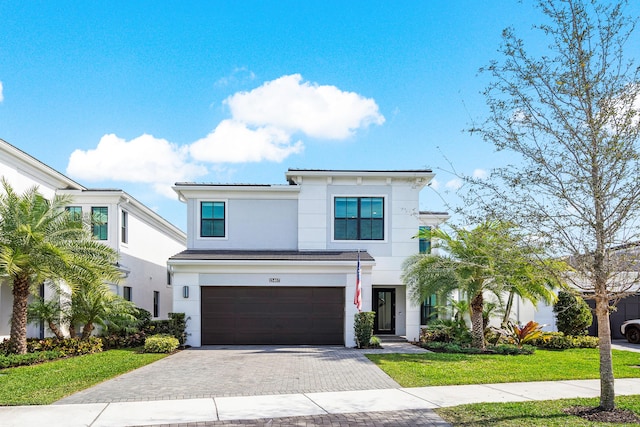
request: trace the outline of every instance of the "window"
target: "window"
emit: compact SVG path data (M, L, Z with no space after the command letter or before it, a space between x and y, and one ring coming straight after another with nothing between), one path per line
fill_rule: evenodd
M75 222L81 222L82 220L82 208L79 206L67 206L69 207L65 207L65 211L69 214L71 220Z
M121 242L124 243L128 243L128 212L124 211L122 211L121 226Z
M225 237L225 202L201 202L200 209L200 237Z
M132 288L128 286L124 286L123 289L123 298L128 301L132 301Z
M154 291L153 294L153 317L158 317L159 315L159 303L160 294L158 291Z
M334 201L334 240L384 240L384 199L381 197L336 197Z
M172 274L169 268L167 270L167 285L170 286L172 285Z
M94 238L101 240L108 240L108 207L91 207L92 217L92 230Z
M420 238L419 241L419 253L422 254L427 254L431 253L431 240L426 238ZM420 232L426 231L430 231L432 227L428 226L419 226Z
M432 294L429 298L425 299L421 306L420 312L421 316L420 325L426 325L437 319L437 298L435 294Z

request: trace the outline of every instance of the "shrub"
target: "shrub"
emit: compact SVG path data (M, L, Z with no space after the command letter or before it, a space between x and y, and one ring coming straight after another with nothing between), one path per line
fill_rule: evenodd
M57 359L64 357L60 351L54 350L50 350L48 351L43 351L34 353L18 354L0 355L0 369L34 364Z
M557 350L561 350L575 348L597 348L599 341L597 337L587 336L568 336L561 332L548 332L543 339L537 339L531 342L531 344L539 348Z
M470 354L489 354L512 355L527 355L535 353L535 346L525 345L521 347L511 344L502 344L494 346L487 346L485 350L484 350L466 345L462 345L454 343L434 342L421 343L421 346L435 352Z
M586 335L587 329L593 322L593 316L587 303L577 294L563 290L558 293L558 300L554 305L553 310L556 315L556 319L558 331L562 332L566 335L573 336Z
M173 336L165 334L158 334L149 337L145 340L144 347L144 351L148 353L169 353L177 349L179 345L178 339Z
M376 336L372 336L369 343L369 347L374 348L381 348L381 342L380 338Z
M360 312L355 315L354 327L356 343L358 348L366 348L369 344L373 335L373 329L375 318L375 312Z
M58 351L64 356L73 356L101 352L103 348L102 340L96 337L90 337L89 339L83 340L79 338L68 338L60 340L56 338L34 339L27 340L27 351L30 353L48 351Z
M526 343L530 343L535 340L540 338L544 339L546 333L542 331L541 326L537 322L533 321L529 321L526 325L520 327L514 324L510 326L510 336L514 341L518 347L522 347Z
M471 335L469 329L463 324L454 320L437 320L421 329L420 342L456 342L465 344L471 342Z
M119 334L115 334L117 333L101 336L101 339L103 343L103 348L108 349L128 348L143 347L145 340L148 335L143 331L138 332Z

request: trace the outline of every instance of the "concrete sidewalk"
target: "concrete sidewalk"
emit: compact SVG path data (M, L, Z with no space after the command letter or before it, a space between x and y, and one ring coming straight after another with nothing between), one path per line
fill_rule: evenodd
M599 396L599 380L576 380L572 381L546 381L540 382L406 388L249 396L172 400L34 406L0 407L0 426L13 427L44 425L55 427L89 426L93 427L114 426L162 425L194 423L201 425L224 425L223 421L236 420L246 420L249 425L263 425L249 420L269 420L284 417L326 416L332 414L357 414L373 412L391 417L413 410L423 426L448 426L431 410L435 408L482 402L511 402ZM640 394L640 378L616 379L615 386L617 395ZM399 422L395 425L419 425L414 422L403 424ZM242 425L235 421L232 425Z

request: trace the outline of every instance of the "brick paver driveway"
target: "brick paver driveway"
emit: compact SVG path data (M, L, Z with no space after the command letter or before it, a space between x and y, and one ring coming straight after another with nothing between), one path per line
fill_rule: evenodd
M135 401L277 394L397 388L401 387L365 357L363 351L341 347L282 346L207 346L199 349L185 350L156 362L60 400L57 404ZM389 350L397 352L412 352L412 345L404 344L405 348Z

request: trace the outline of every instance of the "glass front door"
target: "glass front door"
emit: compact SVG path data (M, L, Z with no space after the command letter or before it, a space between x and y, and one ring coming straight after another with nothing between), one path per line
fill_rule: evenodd
M389 289L373 288L373 306L372 310L376 313L375 317L374 332L376 334L395 334L395 289Z

